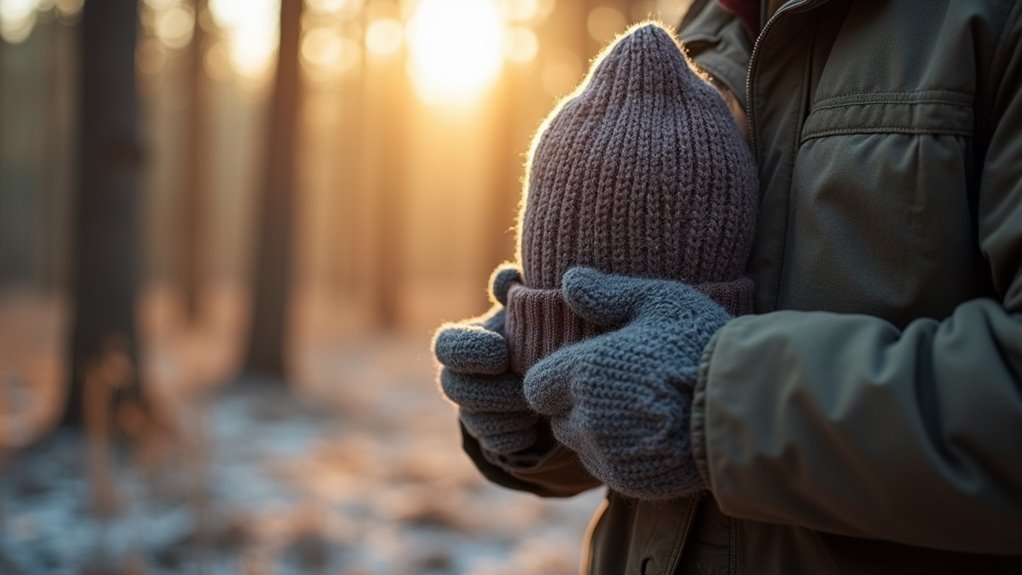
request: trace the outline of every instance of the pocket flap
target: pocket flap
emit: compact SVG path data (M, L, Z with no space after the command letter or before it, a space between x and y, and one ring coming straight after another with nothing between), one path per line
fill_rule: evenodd
M824 99L815 103L802 128L801 141L831 135L861 133L951 134L969 137L973 134L974 120L972 104L972 95L959 92L932 90L934 91L873 93L847 95Z

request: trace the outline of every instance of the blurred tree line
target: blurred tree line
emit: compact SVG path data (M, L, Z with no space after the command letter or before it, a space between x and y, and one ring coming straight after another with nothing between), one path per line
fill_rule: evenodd
M231 364L233 373L260 373L282 381L292 368L293 329L317 330L350 320L356 333L384 333L411 325L418 329L485 308L484 279L495 265L514 256L514 227L524 157L531 134L559 96L571 90L598 49L630 23L655 14L670 22L687 2L600 0L501 0L498 5L507 36L497 78L477 98L439 106L416 97L405 26L422 1L284 0L278 3L210 0L10 0L0 5L0 296L22 290L65 301L70 314L61 351L68 397L59 420L70 426L81 425L83 395L91 373L102 373L116 390L110 397L145 407L145 341L156 316L179 331L201 330L236 306L237 343L211 339L211 345L239 348ZM274 28L261 41L278 47L265 73L243 58L263 53L229 34L245 12L258 10L273 6ZM150 311L162 301L167 315ZM221 299L218 285L232 286ZM312 306L327 299L337 306Z

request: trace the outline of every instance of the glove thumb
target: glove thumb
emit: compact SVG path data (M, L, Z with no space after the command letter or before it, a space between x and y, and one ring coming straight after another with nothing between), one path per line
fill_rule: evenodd
M490 276L491 293L492 299L496 302L506 306L507 304L507 294L512 284L517 283L522 283L522 277L521 272L517 265L510 263L504 263L497 267Z
M565 300L575 313L596 324L607 327L614 327L628 322L637 316L642 305L648 297L651 280L606 274L592 268L584 267L573 267L566 271L562 278L562 289Z
M439 329L433 340L434 354L440 363L449 368L460 372L472 374L498 374L506 371L508 364L508 357L506 341L501 335L481 327L461 324L446 324Z

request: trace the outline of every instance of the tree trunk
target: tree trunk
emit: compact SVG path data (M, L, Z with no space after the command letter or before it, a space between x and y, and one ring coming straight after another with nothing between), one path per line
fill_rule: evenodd
M280 41L276 73L272 96L262 192L259 202L258 248L255 252L254 306L245 368L247 372L283 378L286 366L285 347L287 339L287 309L291 289L294 203L297 191L295 163L296 130L300 87L298 52L302 6L302 0L282 0L280 17Z
M78 53L79 30L55 19L45 25L51 29L50 55L48 59L51 67L47 83L48 118L46 149L50 151L49 165L46 180L43 232L46 236L43 267L43 287L50 293L66 289L68 285L71 212L71 202L75 180L73 171L75 158L74 126L77 85L74 81L75 66Z
M84 383L94 371L105 371L118 386L116 397L141 399L140 384L136 375L137 353L135 307L138 284L137 215L141 153L137 125L137 101L134 58L137 30L137 0L105 0L86 3L82 18L80 64L78 173L74 243L74 314L71 345L70 384L61 421L64 426L81 427Z
M400 300L402 280L403 250L405 224L403 215L407 164L407 116L409 108L416 104L412 101L405 71L405 48L396 54L381 58L375 79L369 79L369 113L376 132L371 139L371 167L373 214L373 238L370 256L370 282L371 306L374 310L374 319L378 328L385 332L397 329L400 319Z
M198 319L200 312L199 308L204 276L204 199L207 194L208 158L205 87L203 61L205 35L200 24L201 16L207 4L207 0L194 0L194 29L189 52L190 61L191 103L189 113L186 157L186 180L183 192L182 225L183 240L179 257L179 270L186 320L192 324Z

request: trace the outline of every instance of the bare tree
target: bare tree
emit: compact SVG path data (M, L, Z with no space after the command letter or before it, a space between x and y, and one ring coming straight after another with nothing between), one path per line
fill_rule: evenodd
M76 86L74 82L74 70L78 38L76 28L54 19L41 27L46 33L46 60L49 72L45 77L43 98L47 111L44 132L45 148L48 152L47 164L50 168L44 170L40 227L42 249L40 261L42 286L45 290L52 291L65 288L67 284L70 211L73 177L74 146L72 141Z
M186 162L186 184L183 191L182 222L183 241L179 257L179 262L186 319L194 323L198 318L204 271L203 229L204 201L207 192L208 162L209 149L206 136L206 103L203 61L204 55L205 34L201 26L201 19L208 0L194 0L194 19L193 34L189 50L190 68L191 96L185 154Z
M379 136L375 143L384 148L376 150L376 215L372 281L375 298L375 319L381 329L392 330L397 326L399 319L399 299L401 283L403 230L405 226L402 215L402 209L406 180L404 165L405 143L405 123L404 114L408 105L406 93L408 89L402 73L404 66L397 65L394 70L388 70L383 81L386 87L378 96L378 116L374 118L378 123Z
M364 200L369 201L371 217L363 255L366 259L368 302L377 328L386 331L394 330L398 324L406 223L402 211L407 183L407 131L408 111L411 106L410 89L405 72L406 47L402 46L397 52L377 59L371 69L367 69L363 100L366 125L372 126L363 130L368 170ZM367 28L369 24L367 11L363 25ZM391 4L392 9L397 10L397 4Z
M139 174L142 154L138 131L134 57L137 32L137 0L105 0L86 3L82 17L80 62L78 174L74 240L74 314L71 343L70 384L61 421L64 426L79 427L83 421L82 409L85 382L105 366L118 365L110 374L118 383L117 398L142 399L135 365L137 357L135 309L138 281L137 216L139 204Z
M277 377L284 376L286 362L284 346L287 340L287 313L292 281L293 226L295 199L297 192L295 154L300 86L298 53L302 7L302 0L282 0L280 16L280 40L276 73L273 89L261 195L258 202L260 212L255 255L254 306L245 367L246 371Z

